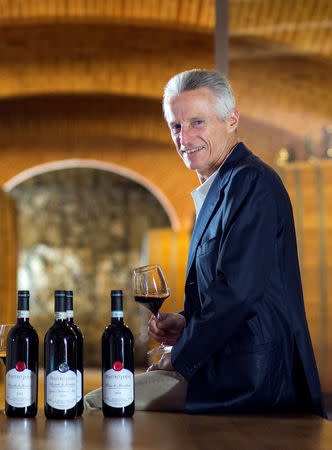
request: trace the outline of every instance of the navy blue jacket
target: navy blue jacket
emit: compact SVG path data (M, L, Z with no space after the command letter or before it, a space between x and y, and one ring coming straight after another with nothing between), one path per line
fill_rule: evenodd
M326 416L323 403L319 379L305 314L292 209L288 195L278 175L245 147L243 143L239 143L221 167L209 190L193 230L188 257L185 293L184 315L186 319L186 327L171 353L173 367L188 380L186 412L197 413L300 411Z

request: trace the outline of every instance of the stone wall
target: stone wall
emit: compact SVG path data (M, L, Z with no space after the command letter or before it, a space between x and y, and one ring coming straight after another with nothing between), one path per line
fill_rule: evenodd
M14 188L10 194L16 199L19 216L19 260L18 289L29 289L31 294L30 306L32 323L39 333L42 363L42 346L45 333L53 321L54 304L53 297L55 289L71 289L74 293L75 320L80 326L85 336L85 366L99 366L101 358L100 351L100 342L102 333L110 318L110 289L122 289L124 293L125 320L134 333L136 344L135 351L136 365L144 365L147 340L145 329L148 313L133 301L131 290L131 271L141 264L141 249L144 233L152 228L169 227L170 223L167 215L156 198L144 187L122 176L102 170L83 168L76 168L49 172L33 177Z

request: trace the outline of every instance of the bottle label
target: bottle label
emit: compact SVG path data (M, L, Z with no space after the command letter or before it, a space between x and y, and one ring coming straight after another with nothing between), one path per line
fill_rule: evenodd
M24 362L18 362L15 368L9 370L6 375L6 400L9 405L15 407L27 407L34 403L36 399L36 374L27 368Z
M78 369L77 372L77 402L79 402L81 400L82 396L82 374Z
M111 314L111 318L123 318L123 311L121 310L112 310Z
M17 317L18 319L23 318L29 318L30 316L30 312L26 310L18 310L17 313Z
M67 319L67 312L55 312L55 320Z
M46 400L47 404L54 408L62 410L69 409L73 408L76 404L76 391L77 387L76 374L72 370L63 371L64 364L59 367L59 370L54 371L48 374L46 378Z
M124 368L123 367L122 362L118 361L113 364L113 368L106 371L103 376L103 400L107 405L111 407L120 408L125 407L131 404L134 400L134 376L132 372Z
M67 317L69 318L73 318L74 316L74 311L72 310L67 310Z

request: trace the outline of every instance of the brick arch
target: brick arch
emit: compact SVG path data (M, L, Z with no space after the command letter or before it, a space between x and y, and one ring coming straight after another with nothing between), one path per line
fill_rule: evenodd
M120 175L133 181L143 186L156 197L168 216L170 221L172 230L176 231L180 229L180 222L177 214L173 206L165 195L156 185L140 174L130 169L116 164L90 159L76 158L78 159L68 159L41 164L25 170L14 176L3 185L3 190L9 192L19 184L32 177L47 172L71 168L85 168L98 169L111 172Z

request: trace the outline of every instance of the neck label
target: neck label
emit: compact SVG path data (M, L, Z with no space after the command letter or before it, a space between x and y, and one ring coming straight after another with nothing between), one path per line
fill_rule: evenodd
M111 318L123 318L123 311L121 310L113 310L111 313Z
M72 310L67 310L67 317L69 318L73 318L74 316L74 311Z
M18 319L25 318L29 318L30 316L30 315L29 311L25 310L19 310L21 311L17 311L17 317Z
M55 312L55 316L54 314L55 320L57 320L66 319L67 317L67 312Z

